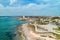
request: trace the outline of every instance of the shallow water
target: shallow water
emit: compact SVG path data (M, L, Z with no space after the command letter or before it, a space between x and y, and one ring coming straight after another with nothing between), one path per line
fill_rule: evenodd
M7 17L2 16L1 18L0 16L0 40L13 40L13 38L15 35L13 31L17 28L18 25L25 23L24 21L20 21L18 18L14 17L6 16Z

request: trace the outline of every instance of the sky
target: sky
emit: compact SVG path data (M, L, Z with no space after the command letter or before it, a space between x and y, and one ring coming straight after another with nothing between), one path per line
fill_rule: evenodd
M0 0L0 16L60 16L60 0Z

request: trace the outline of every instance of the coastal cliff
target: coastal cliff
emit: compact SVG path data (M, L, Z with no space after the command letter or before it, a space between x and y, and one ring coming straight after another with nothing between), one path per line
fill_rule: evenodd
M16 36L15 35L14 40L23 40L23 36L21 28L22 25L19 25L16 30L15 32Z
M14 39L15 40L56 40L54 38L48 37L50 34L47 36L47 32L46 35L42 33L42 36L41 33L36 33L35 28L35 26L30 24L23 24L19 26L18 27L16 33L16 35Z
M17 31L16 34L15 40L56 40L56 36L54 36L53 32L49 32L52 30L53 30L53 28L57 27L56 23L52 21L56 21L51 18L53 17L44 18L46 17L39 17L38 16L37 21L35 17L34 18L28 17L24 17L24 15L21 19L20 17L20 20L27 21L28 23L23 24L19 26L18 27L16 31ZM57 23L58 23L58 22L57 21ZM52 26L53 25L55 26ZM51 28L51 29L50 30L50 28Z
M16 35L14 39L15 40L32 40L36 38L37 37L38 39L39 36L35 34L34 33L34 29L35 29L33 25L27 24L23 24L21 25L17 28ZM31 29L31 27L32 27L32 28ZM34 36L34 37L33 38L33 36Z

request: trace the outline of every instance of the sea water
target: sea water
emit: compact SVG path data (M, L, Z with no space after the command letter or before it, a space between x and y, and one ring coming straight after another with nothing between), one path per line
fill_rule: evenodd
M3 16L0 16L0 40L13 40L13 38L15 35L14 36L14 31L17 27L19 25L25 23L24 21L20 21L17 17L5 16L7 17Z

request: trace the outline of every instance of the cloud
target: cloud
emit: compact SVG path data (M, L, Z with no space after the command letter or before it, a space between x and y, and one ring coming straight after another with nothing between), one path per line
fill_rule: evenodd
M39 5L31 3L32 4L24 5L26 6L14 7L10 7L2 8L0 11L0 16L3 15L4 16L8 16L6 15L11 16L21 16L25 15L32 16L30 15L34 16L37 15L35 16L39 15L38 16L42 15L46 16L47 14L47 16L51 15L59 15L60 11L57 11L60 10L59 8L58 10L58 7L57 6L52 8L47 5ZM56 13L57 13L58 14L56 14Z
M0 16L3 15L4 16L8 16L6 15L10 16L14 16L25 15L29 15L31 14L34 15L32 14L36 15L33 13L37 12L38 13L37 11L39 11L43 8L47 7L47 5L39 5L32 3L30 3L30 4L22 6L16 7L9 7L9 6L4 8L4 7L0 9ZM34 12L34 11L35 11L36 12Z
M51 1L49 0L42 0L45 2Z
M0 0L0 4L2 4L4 6L10 6L15 7L27 5L32 3L35 4L41 5L42 4L43 5L50 4L50 6L60 3L60 0Z
M10 5L14 4L16 1L17 0L10 0Z
M45 5L49 4L50 6L54 6L60 4L60 0L10 0L10 6L15 7L27 5L32 3L35 4L41 5Z
M32 1L26 0L13 0L15 1L11 0L10 0L10 4L9 2L10 5L7 5L5 8L3 4L0 4L0 6L3 8L0 8L0 17L1 15L4 16L8 16L6 15L11 16L16 16L29 15L33 15L31 16L37 15L35 16L39 15L37 16L44 15L48 15L46 16L54 15L58 15L59 17L60 13L59 15L60 11L60 0L32 0L34 1L30 0Z
M40 10L46 7L48 7L48 5L39 5L32 3L29 4L22 7L24 10Z
M9 6L10 1L8 0L0 0L0 5L1 3L4 7Z
M1 4L0 3L0 8L3 7L5 7Z

